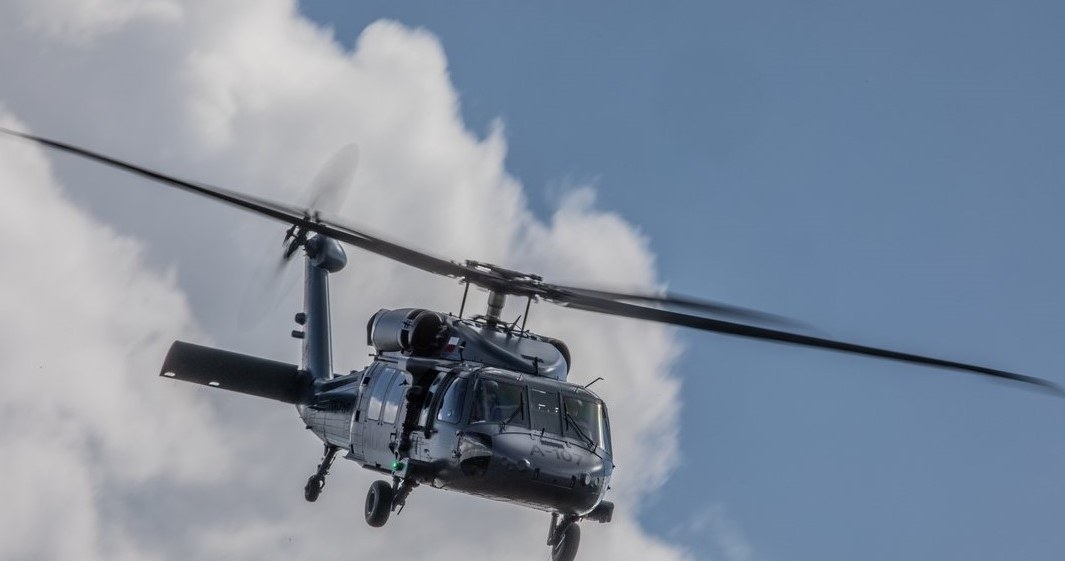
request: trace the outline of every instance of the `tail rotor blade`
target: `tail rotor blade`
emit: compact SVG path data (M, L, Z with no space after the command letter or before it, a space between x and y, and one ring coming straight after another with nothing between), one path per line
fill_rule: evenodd
M358 167L359 159L359 151L356 144L352 143L342 147L323 165L306 192L306 200L307 208L313 210L324 210L333 214L338 213L349 193Z
M282 304L299 283L298 267L294 266L292 259L284 256L283 249L268 243L267 247L252 263L248 281L242 293L237 316L237 325L244 330L257 326Z

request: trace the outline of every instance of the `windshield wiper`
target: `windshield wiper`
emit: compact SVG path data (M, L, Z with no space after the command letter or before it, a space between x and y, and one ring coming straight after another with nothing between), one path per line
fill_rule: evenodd
M501 422L501 430L505 431L508 424L513 421L513 420L517 414L523 411L524 401L524 393L519 394L519 402L518 406L506 419Z
M586 439L590 447L590 450L594 450L596 443L581 427L574 416L566 408L564 411L565 417L568 425L574 428L582 438Z

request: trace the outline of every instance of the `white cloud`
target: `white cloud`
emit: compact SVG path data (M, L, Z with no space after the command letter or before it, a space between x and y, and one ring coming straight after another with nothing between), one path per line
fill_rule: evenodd
M403 514L378 531L361 522L361 502L369 474L338 461L322 500L312 506L302 501L301 484L317 462L318 445L286 407L163 381L154 376L167 344L178 336L292 361L297 344L286 337L293 299L253 329L234 329L247 276L262 247L278 242L282 229L249 215L62 159L54 159L58 181L38 150L6 139L0 147L0 231L8 251L0 268L2 310L9 322L0 341L0 413L2 523L21 530L0 540L0 558L282 559L353 555L544 558L547 515L440 491L416 490ZM536 270L556 279L653 286L655 265L645 239L621 218L595 209L592 191L577 190L545 224L528 213L521 185L503 169L506 145L500 124L484 139L464 128L442 48L430 33L383 21L369 27L349 54L326 33L298 17L291 1L209 2L183 2L178 17L149 17L157 3L108 2L111 9L80 16L43 3L0 6L0 68L16 85L1 92L8 110L38 133L65 138L151 166L285 200L298 200L303 184L338 146L356 141L361 155L355 191L339 213L377 231L445 256L466 257ZM619 504L613 525L586 524L581 557L680 559L685 554L643 533L632 516L642 497L664 481L676 452L678 382L667 374L678 349L666 328L538 305L530 326L565 339L575 351L576 381L605 377L596 387L611 404L619 468L611 498ZM333 279L337 367L360 367L367 361L361 335L367 315L380 306L418 305L454 311L461 293L455 284L352 250L348 269Z
M118 29L135 20L162 22L178 22L182 16L181 4L170 0L15 0L13 7L25 26L58 42L82 45Z
M212 413L187 393L166 392L152 377L171 338L193 336L188 309L172 278L144 271L141 245L120 237L63 200L39 149L10 142L0 152L0 177L5 204L0 206L0 234L12 244L0 268L0 308L7 323L0 341L0 441L3 451L0 466L0 495L5 498L0 514L5 538L0 543L0 558L94 558L93 551L110 556L118 553L108 542L116 528L100 512L101 495L117 486L140 485L156 477L181 485L196 485L231 471L232 460L212 425ZM15 125L4 117L4 126Z

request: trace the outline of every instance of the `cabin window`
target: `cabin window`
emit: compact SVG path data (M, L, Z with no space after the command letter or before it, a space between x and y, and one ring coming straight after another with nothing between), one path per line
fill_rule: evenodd
M437 418L438 421L452 424L458 423L462 416L462 409L465 401L467 384L467 380L462 378L456 378L450 384L443 395Z
M528 426L524 406L524 389L520 386L489 379L482 379L478 382L474 397L474 401L470 421L474 422L483 421Z
M531 427L533 431L543 431L558 435L562 435L559 396L558 392L550 392L529 388Z
M606 431L604 414L602 404L596 400L574 396L563 396L563 420L565 435L601 447L606 448L604 437Z
M367 420L376 420L380 419L386 393L391 384L393 379L398 372L392 369L383 369L376 377L370 397L367 413Z
M382 418L385 423L395 423L399 410L399 405L405 394L408 384L406 384L405 376L400 373L396 378L387 395L387 399L385 400Z

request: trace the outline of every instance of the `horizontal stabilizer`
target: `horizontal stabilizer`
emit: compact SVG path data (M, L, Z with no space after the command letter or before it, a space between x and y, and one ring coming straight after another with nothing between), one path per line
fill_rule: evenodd
M302 400L307 382L299 373L298 366L179 341L174 341L166 357L160 375L166 377L295 404Z

